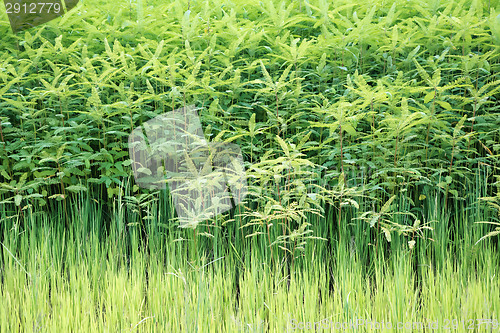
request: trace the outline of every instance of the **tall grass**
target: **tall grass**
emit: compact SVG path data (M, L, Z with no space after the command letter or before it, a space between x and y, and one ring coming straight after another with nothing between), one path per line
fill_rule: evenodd
M6 302L0 307L1 331L141 330L148 331L281 331L294 323L327 320L341 323L361 319L383 322L427 321L453 319L498 319L500 297L497 272L500 213L499 168L500 135L498 59L500 43L499 6L485 1L397 1L389 7L385 2L311 1L300 2L188 1L124 1L112 3L84 1L62 18L16 35L10 33L5 14L0 22L0 120L0 295ZM198 106L206 140L237 144L242 148L249 185L248 199L227 213L199 223L195 228L180 228L169 191L144 190L132 181L127 139L133 129L160 114L193 104ZM359 331L376 331L370 326Z

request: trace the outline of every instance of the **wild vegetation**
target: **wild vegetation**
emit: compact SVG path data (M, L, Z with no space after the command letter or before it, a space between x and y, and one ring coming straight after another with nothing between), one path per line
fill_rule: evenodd
M216 331L279 331L296 328L299 322L346 323L360 320L393 323L389 331L398 331L397 323L439 321L439 330L492 329L500 311L498 236L500 232L500 76L500 4L495 1L467 0L331 2L326 0L282 1L114 1L85 0L62 18L14 35L4 12L0 20L0 298L0 331ZM217 217L180 229L169 192L144 189L135 184L126 140L134 128L156 116L189 105L196 105L208 141L238 144L243 152L249 191L246 202ZM379 331L374 326L364 325L358 331ZM478 319L492 319L491 326L479 325Z

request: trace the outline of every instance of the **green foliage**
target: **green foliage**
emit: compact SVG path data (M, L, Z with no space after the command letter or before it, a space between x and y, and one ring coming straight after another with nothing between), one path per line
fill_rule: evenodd
M0 13L0 254L0 296L6 305L0 308L0 331L218 331L283 331L291 317L303 322L366 320L417 322L455 318L490 318L500 312L498 276L500 116L500 20L498 3L482 0L433 1L409 0L359 2L318 0L249 2L244 0L118 1L85 0L64 17L15 35L10 33L7 15ZM238 144L243 152L249 191L246 202L219 216L180 228L169 191L145 190L134 184L127 143L132 130L160 114L193 104L198 108L207 141Z

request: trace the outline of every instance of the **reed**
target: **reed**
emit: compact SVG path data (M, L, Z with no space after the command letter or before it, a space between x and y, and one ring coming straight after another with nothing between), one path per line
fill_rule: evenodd
M241 0L131 1L106 2L85 0L64 17L16 35L10 33L5 13L0 18L0 91L0 298L0 331L252 331L280 331L301 322L341 323L360 319L391 323L432 320L465 319L447 324L457 331L471 319L492 318L500 312L497 272L500 215L499 166L500 137L499 70L500 26L497 7L486 1L472 0L437 2L399 0L391 4L378 0L356 4L341 0L331 6L325 0L245 2ZM247 200L224 214L181 229L169 191L147 190L134 183L127 144L130 131L160 114L193 104L201 108L200 117L207 141L238 144L243 154L249 188ZM377 331L372 326L359 331Z

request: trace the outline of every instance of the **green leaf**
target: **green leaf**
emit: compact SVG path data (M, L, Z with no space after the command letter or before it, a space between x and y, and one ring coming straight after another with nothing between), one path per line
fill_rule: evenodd
M143 167L140 168L139 169L138 167L137 172L144 173L148 175L152 175L152 173L150 169Z
M457 138L460 131L463 126L466 119L467 119L467 115L464 115L460 121L457 124L454 129L453 137L456 138Z
M380 229L382 229L388 242L391 242L391 234L389 230L387 228L383 227Z
M500 228L496 228L496 230L494 231L489 232L488 234L480 238L475 244L476 245L481 241L487 238L492 237L498 235L500 235Z
M284 140L277 135L276 134L276 138L282 149L285 153L286 156L288 156L290 155L288 147Z
M155 95L155 92L153 87L148 79L146 79L146 83L148 90L151 95Z
M435 95L435 91L434 90L426 94L426 96L424 98L424 103L428 103L433 99Z
M376 224L378 220L381 216L382 215L376 214L370 221L370 227L372 227Z
M348 123L344 123L342 126L342 129L346 131L347 133L353 137L356 137L357 134L355 128L354 130L353 126Z
M447 102L443 101L436 101L440 106L449 111L450 110L452 110L452 106Z
M290 64L285 70L280 77L278 81L281 84L283 84L286 80L291 69L293 65L294 64Z
M269 83L267 84L273 85L274 83L274 82L270 76L261 59L260 61L259 59L262 71L263 72L267 82Z
M255 132L255 128L256 122L255 124L256 113L253 113L250 118L249 123L249 129L251 137L254 137Z
M380 214L384 214L385 213L389 210L390 206L396 197L396 195L393 195L383 206L381 209Z
M441 80L441 70L438 68L434 73L433 77L432 78L432 83L434 87L437 87L439 84Z
M16 195L14 198L14 201L16 205L16 206L20 206L22 199L23 198L22 195L18 195L20 194Z

